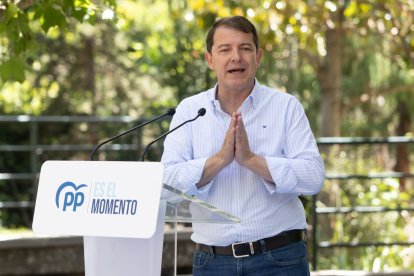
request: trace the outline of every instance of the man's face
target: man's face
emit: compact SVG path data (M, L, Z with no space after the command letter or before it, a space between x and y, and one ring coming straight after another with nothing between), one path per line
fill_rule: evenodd
M214 36L211 54L207 52L205 55L206 60L210 69L212 69L217 75L219 90L230 91L250 91L253 87L254 80L256 72L259 66L262 55L262 51L260 48L257 52L254 42L252 33L246 33L224 26L216 29Z

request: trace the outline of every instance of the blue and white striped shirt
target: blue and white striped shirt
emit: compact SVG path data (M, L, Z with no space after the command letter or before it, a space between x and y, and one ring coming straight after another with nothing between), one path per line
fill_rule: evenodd
M170 126L172 128L185 121L195 117L199 109L203 107L207 110L206 115L178 129L167 137L164 143L164 153L161 161L164 165L164 182L190 194L194 195L216 207L240 218L241 224L205 224L193 223L192 241L209 245L224 246L236 242L247 242L269 237L290 229L305 229L307 225L303 206L297 195L310 195L318 193L322 187L324 178L324 166L306 116L302 106L296 98L289 94L276 91L260 84L256 80L254 88L238 110L241 114L248 136L250 149L265 158L275 185L269 183L251 171L239 165L235 160L221 171L212 181L198 190L195 185L201 178L206 160L220 150L232 117L221 110L219 101L215 97L216 87L185 99L179 104Z

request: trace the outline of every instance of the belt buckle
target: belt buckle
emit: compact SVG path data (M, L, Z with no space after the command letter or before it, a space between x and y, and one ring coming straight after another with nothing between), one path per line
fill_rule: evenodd
M238 255L236 254L235 245L244 244L248 243L246 242L237 242L239 243L234 243L231 245L233 254L234 259L235 258L240 258L249 257L250 255L250 254L240 255ZM252 242L248 242L250 249L251 254L253 254L254 254L253 242L252 244Z

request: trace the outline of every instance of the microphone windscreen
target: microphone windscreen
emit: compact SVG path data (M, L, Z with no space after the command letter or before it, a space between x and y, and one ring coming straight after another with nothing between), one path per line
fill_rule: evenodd
M204 116L206 113L206 109L204 108L200 108L198 111L198 115L200 116Z
M172 116L174 115L176 111L175 110L174 108L171 108L167 110L167 115Z

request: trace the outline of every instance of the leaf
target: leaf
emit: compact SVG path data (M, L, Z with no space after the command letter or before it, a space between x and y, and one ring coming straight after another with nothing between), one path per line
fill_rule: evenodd
M17 6L15 4L11 3L10 3L7 8L6 10L5 17L5 23L7 23L11 20L16 17L19 12L19 10Z
M53 27L65 27L67 22L66 21L66 17L62 10L55 7L51 5L48 6L44 8L43 20L42 29L47 33L50 28Z
M12 81L23 82L25 79L25 70L26 64L23 58L21 57L14 56L2 64L0 66L0 76L3 81L4 82L8 81Z
M85 18L88 12L88 10L84 8L78 8L74 10L71 13L71 14L77 21L82 22Z

